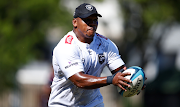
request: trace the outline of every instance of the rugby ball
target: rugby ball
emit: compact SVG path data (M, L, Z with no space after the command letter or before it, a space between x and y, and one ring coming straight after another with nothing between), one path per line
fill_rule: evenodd
M124 97L130 97L135 95L139 93L141 90L144 84L145 78L145 74L142 68L137 66L134 66L130 67L123 72L123 73L128 72L129 72L132 74L124 77L128 79L129 79L133 82L128 84L132 85L131 86L130 88L126 87L124 87L127 91L122 90L122 89L117 86L118 93Z

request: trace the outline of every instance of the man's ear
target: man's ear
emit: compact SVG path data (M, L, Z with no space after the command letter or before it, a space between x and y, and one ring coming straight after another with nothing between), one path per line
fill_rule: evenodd
M75 29L76 27L77 29L77 19L75 17L72 21L72 23Z

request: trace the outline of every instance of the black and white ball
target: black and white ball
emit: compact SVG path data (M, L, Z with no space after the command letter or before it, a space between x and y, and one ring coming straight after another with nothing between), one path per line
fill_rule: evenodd
M124 97L130 97L135 95L140 92L144 84L145 78L145 74L142 68L137 66L134 66L130 67L123 72L123 73L128 72L129 72L132 74L124 77L128 79L129 79L133 82L128 84L132 85L131 86L130 88L126 87L125 87L127 91L122 90L122 89L117 86L117 89L120 95L122 95Z

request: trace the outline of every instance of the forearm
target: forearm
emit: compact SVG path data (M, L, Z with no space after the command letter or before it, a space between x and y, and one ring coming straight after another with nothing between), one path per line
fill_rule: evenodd
M121 66L116 69L110 72L113 74L117 73L118 72L123 69L126 70L127 69L125 65L123 65Z
M127 68L123 65L124 66L122 66L118 68L111 72L115 75L110 76L107 77L111 77L111 78L103 77L98 77L86 74L85 74L82 72L77 73L72 76L69 78L77 87L85 89L94 89L99 88L105 86L106 86L113 83L113 79L114 77L117 72L121 72ZM117 83L117 82L113 84L115 85L119 84ZM118 79L115 80L118 81Z
M107 82L107 77L98 77L90 75L85 74L81 72L79 73L78 73L69 78L77 87L85 89L94 89L102 87L108 85Z

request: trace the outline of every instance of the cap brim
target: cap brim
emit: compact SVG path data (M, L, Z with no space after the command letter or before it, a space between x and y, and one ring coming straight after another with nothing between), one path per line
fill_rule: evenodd
M97 16L102 17L102 15L98 14L97 15Z
M97 13L94 14L88 14L80 16L78 17L82 18L86 18L92 15L95 15L99 17L101 17L103 16Z

